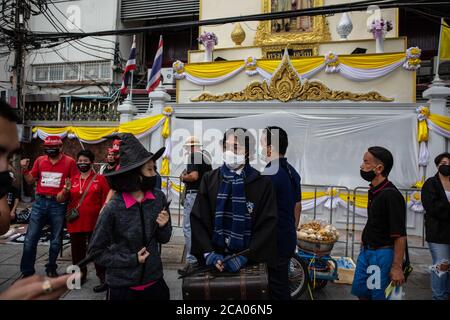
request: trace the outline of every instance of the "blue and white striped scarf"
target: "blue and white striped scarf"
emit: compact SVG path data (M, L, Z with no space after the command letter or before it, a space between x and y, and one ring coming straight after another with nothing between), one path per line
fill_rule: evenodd
M227 168L225 164L220 169L220 173L222 177L222 181L217 196L214 231L212 241L215 245L228 250L234 253L247 249L249 245L251 233L251 218L247 208L245 189L245 179L252 169L249 165L245 166L240 175L239 175Z

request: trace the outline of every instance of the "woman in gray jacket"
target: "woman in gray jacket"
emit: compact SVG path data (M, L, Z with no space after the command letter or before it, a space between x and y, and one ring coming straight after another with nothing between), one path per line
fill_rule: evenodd
M160 244L167 243L170 239L172 231L169 211L164 193L155 187L156 181L155 161L164 153L164 147L153 154L145 149L136 137L130 134L119 134L122 141L120 152L121 164L118 170L105 174L112 189L116 190L115 194L102 211L93 234L89 249L89 254L95 257L94 261L98 264L106 267L106 282L109 288L107 295L107 300L168 300L170 296L169 290L163 278L163 269L160 254Z

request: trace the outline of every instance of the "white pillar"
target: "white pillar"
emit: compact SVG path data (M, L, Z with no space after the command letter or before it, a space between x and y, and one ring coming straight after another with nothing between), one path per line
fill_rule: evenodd
M446 87L443 81L439 79L435 79L427 90L424 90L423 97L427 99L430 107L430 113L448 116L447 106L446 108L447 99L450 95L450 88ZM445 138L437 134L433 131L429 129L429 136L428 147L430 154L431 159L430 164L427 171L427 177L434 175L435 171L433 159L439 154L446 151L447 143Z
M147 109L147 113L153 115L157 115L162 114L167 102L172 98L170 96L160 84L153 92L149 93L149 99L151 100L152 108ZM152 133L150 138L149 145L151 152L155 152L164 146L164 140L161 134L162 132L162 126ZM158 162L158 171L160 168L162 158Z
M120 114L120 124L124 123L129 122L133 120L134 116L137 112L137 110L132 101L127 98L124 101L121 105L119 105L117 110Z

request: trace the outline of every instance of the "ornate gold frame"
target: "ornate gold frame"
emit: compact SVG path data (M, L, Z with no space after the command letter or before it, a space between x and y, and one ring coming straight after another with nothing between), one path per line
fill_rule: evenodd
M303 101L341 101L345 100L354 101L377 101L390 102L395 99L383 97L380 93L373 91L366 93L353 93L348 91L332 90L320 81L315 81L301 80L290 62L289 58L286 54L272 77L269 83L267 81L259 82L255 81L250 83L244 90L238 92L215 95L207 92L202 93L200 96L189 99L193 102L205 102L209 101L213 102L232 101L249 101L278 100L282 102L287 102L292 100Z
M271 31L271 21L261 21L258 26L256 35L254 41L254 45L260 46L263 45L277 45L291 43L301 43L322 42L331 40L328 24L324 16L313 16L313 31L309 32L295 33L295 32L284 34L273 34ZM263 9L263 13L271 13L271 0L262 0ZM314 7L320 7L324 5L324 0L314 0Z

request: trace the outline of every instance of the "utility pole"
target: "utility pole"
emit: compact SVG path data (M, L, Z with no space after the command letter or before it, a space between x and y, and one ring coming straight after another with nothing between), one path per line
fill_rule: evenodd
M25 0L15 0L14 6L15 12L14 19L15 17L14 25L14 29L16 36L15 45L14 43L15 55L14 70L16 83L17 105L18 110L21 111L23 123L25 116L25 104L23 91L24 73L24 64L25 42L25 37L26 29L25 24L29 17L29 7Z

